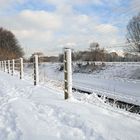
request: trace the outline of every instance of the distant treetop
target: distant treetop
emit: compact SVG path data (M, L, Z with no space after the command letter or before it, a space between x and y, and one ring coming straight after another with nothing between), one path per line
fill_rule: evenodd
M24 52L20 45L19 44L19 43L15 36L12 32L1 27L0 28L0 60L16 59L17 58L23 57L24 53Z

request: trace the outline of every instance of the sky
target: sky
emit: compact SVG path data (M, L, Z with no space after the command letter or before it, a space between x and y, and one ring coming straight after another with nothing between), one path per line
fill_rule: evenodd
M33 52L42 52L46 55L57 55L62 52L64 47L70 47L76 50L87 50L91 42L99 42L100 46L105 48L110 47L116 49L118 44L123 44L126 40L126 27L130 19L139 12L140 8L140 0L0 0L0 26L13 32L18 40L20 44L24 49L26 56L30 56Z

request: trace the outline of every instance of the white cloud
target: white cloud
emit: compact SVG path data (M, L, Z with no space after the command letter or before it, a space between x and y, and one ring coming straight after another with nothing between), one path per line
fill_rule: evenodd
M48 2L57 6L63 4L77 5L82 4L92 3L93 4L102 4L103 2L103 0L70 0L72 1L64 0L58 0L60 1L56 0L43 0L47 2Z
M52 29L50 30L58 29L60 28L62 24L61 22L61 18L57 15L56 14L47 12L42 10L43 11L37 11L25 10L21 12L19 16L20 16L21 19L29 25L30 24L32 26L36 26L37 28L50 29L48 30Z
M132 0L131 3L131 11L135 11L136 13L139 12L140 12L140 0Z
M43 0L45 1L56 6L56 8L62 5L73 5L71 6L78 5L82 5L89 4L92 5L90 4L95 5L106 5L107 4L111 6L115 5L119 5L121 1L122 0Z
M8 4L11 4L13 0L1 0L0 3L0 8L4 8L8 6L10 5Z
M118 32L118 28L110 24L101 24L99 25L98 25L94 28L96 28L96 32L97 31L104 34L110 34L108 33L114 34Z
M61 16L56 15L58 14L48 12L46 11L36 11L28 10L24 10L20 12L20 13L13 16L4 16L0 17L4 20L1 21L1 25L4 26L9 29L16 29L20 30L18 29L25 30L25 29L32 30L30 29L35 30L33 29L42 30L56 30L61 28L62 26L62 21Z
M94 42L92 41L98 42L103 46L104 44L117 43L117 42L120 38L118 36L118 28L109 24L105 24L101 22L98 21L98 17L96 16L90 16L83 14L76 14L72 6L75 4L79 4L80 1L82 5L83 4L91 2L89 1L91 0L74 0L70 1L64 0L46 0L49 2L57 6L56 10L52 12L48 12L43 10L38 11L34 10L24 10L13 16L6 17L2 17L1 25L6 28L10 30L12 30L19 40L22 46L29 50L28 53L34 53L30 51L34 51L41 50L49 54L61 52L62 46L67 44L72 45L75 49L79 49L88 48L90 42ZM103 0L93 0L94 4L102 4Z
M20 3L20 4L25 2L27 0L0 0L0 10L4 10L3 9L11 7L12 5L16 3Z
M53 38L53 33L51 31L47 31L33 30L24 30L20 29L22 30L12 30L12 31L19 39L28 40L35 40L39 42L41 41L42 42L51 41Z

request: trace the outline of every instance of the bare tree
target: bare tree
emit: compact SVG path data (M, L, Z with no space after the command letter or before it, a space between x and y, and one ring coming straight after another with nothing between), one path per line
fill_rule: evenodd
M90 60L97 61L104 61L105 59L105 53L106 53L104 49L101 49L98 43L93 42L93 43L90 44L89 49L91 53L89 54L90 56Z
M97 42L93 42L89 44L91 45L89 47L90 51L94 51L98 49L99 48L99 44Z
M12 32L2 28L0 28L0 59L2 60L9 59L13 59L21 57L23 57L24 53L23 50L19 44L18 41L15 36Z
M133 50L134 51L140 53L140 12L138 15L133 17L129 22L127 26L127 39L128 43L130 43Z

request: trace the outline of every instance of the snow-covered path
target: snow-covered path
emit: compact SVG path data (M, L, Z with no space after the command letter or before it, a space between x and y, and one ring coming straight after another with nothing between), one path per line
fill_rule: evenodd
M36 86L35 88L29 81L23 80L19 80L16 76L14 77L0 71L0 140L54 140L58 139L63 140L83 140L81 139L90 140L140 140L140 119L138 115L134 115L121 111L120 110L121 114L116 112L110 107L110 109L95 105L84 102L85 101L71 100L67 101L63 100L63 95L62 91L48 87Z

